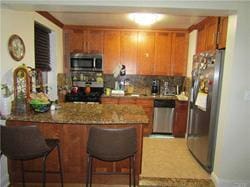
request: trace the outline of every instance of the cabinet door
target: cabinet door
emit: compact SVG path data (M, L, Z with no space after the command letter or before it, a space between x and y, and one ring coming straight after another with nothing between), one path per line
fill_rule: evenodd
M187 118L188 102L178 101L176 101L175 114L174 118L173 135L176 137L184 137L186 132Z
M219 31L218 48L221 49L222 49L226 47L227 30L228 24L228 17L220 17Z
M137 32L127 32L123 31L125 32L121 32L121 64L124 64L126 67L126 73L129 74L136 74L137 53Z
M155 53L154 55L155 47L155 33L151 32L139 32L138 39L138 57L137 70L137 74L146 75L152 75L153 73L154 61Z
M199 26L198 29L197 44L196 52L199 53L206 50L206 34L205 25L203 24Z
M101 104L118 104L119 100L119 98L106 97L102 97L101 100Z
M103 31L99 30L90 30L88 31L87 32L87 51L90 53L97 53L102 54L103 52Z
M156 33L155 44L155 57L154 70L154 74L157 75L170 75L171 73L171 52L172 44L171 37L171 33Z
M105 31L104 38L104 73L107 74L112 74L115 68L120 62L120 32L118 31Z
M134 98L122 98L122 96L119 100L119 104L136 104L136 99Z
M65 29L63 33L64 33L63 44L64 42L63 51L63 57L64 61L63 68L63 73L69 73L70 71L70 32L72 31L68 30Z
M137 99L136 102L137 105L142 106L149 120L149 121L148 125L145 125L143 129L143 134L144 136L148 136L152 133L153 125L153 99Z
M184 76L186 75L187 57L187 52L188 46L187 48L188 40L187 33L173 33L172 44L172 50L171 61L172 71L172 75Z
M206 26L206 50L215 50L216 48L217 43L216 45L216 43L218 27L218 17L210 17L207 21L205 28Z
M83 30L77 29L70 31L69 41L70 45L70 52L83 52L84 50L84 34Z

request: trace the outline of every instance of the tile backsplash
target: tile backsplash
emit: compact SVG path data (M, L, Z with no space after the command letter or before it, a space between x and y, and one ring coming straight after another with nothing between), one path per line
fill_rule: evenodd
M152 82L155 78L156 79L160 80L160 85L162 86L164 81L167 81L170 89L172 93L176 93L176 88L177 84L179 87L179 91L185 91L185 87L184 85L185 81L185 77L183 76L158 76L138 75L126 75L115 79L113 76L114 75L104 74L104 87L114 89L115 87L115 83L116 81L120 82L122 80L127 80L131 86L132 85L134 88L134 93L143 94L147 94L148 96L151 92L151 88ZM70 74L65 74L61 73L57 75L58 87L58 91L71 89L72 85L71 78Z
M114 89L115 87L115 81L127 80L129 83L129 84L134 86L134 91L135 93L144 94L150 94L151 92L151 88L152 82L155 78L156 79L160 80L160 85L162 86L164 81L167 81L169 86L169 87L173 93L176 93L176 88L177 84L179 86L179 90L182 91L183 89L183 85L185 78L186 77L180 76L156 76L136 75L127 75L122 77L118 77L116 80L113 76L114 75L106 75L108 74L104 75L104 83L105 87L108 87Z

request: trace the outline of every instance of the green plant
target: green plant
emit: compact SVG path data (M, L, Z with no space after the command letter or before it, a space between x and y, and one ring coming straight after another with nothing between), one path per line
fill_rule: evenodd
M13 89L12 91L7 84L1 84L1 88L3 97L8 98L6 97L10 97L13 93Z

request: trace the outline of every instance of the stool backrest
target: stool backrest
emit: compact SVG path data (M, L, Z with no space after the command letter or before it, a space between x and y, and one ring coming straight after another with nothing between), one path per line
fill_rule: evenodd
M13 126L9 127L1 125L1 150L4 155L5 155L10 159L30 159L46 152L50 150L46 143L44 138L41 134L39 130L36 126L17 126L13 127Z
M137 149L136 144L137 146L136 137L136 129L134 128L128 128L116 129L91 127L89 131L89 134L87 146L87 151L90 156L95 157L101 160L106 161L115 161L122 160L130 156L132 156L136 153Z

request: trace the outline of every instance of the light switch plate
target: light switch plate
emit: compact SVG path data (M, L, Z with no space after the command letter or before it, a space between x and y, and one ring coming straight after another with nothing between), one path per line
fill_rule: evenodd
M244 94L244 100L250 101L250 90L246 90Z

